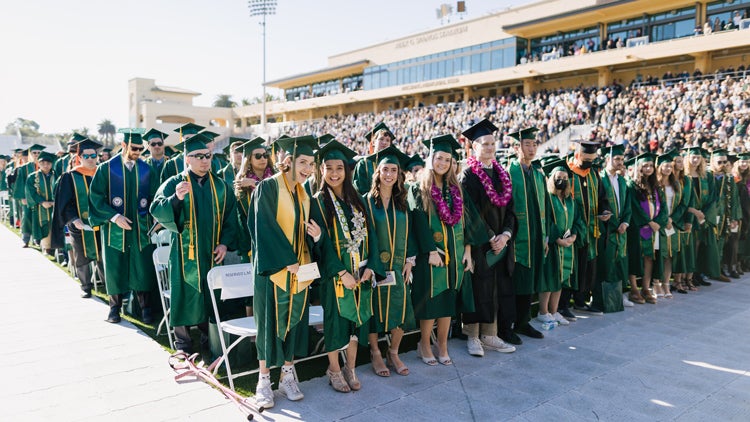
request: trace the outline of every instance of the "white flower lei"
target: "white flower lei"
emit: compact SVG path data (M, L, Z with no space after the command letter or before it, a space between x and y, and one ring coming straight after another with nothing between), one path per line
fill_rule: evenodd
M345 246L347 251L350 255L359 254L359 248L363 241L366 237L367 233L366 221L363 213L352 207L352 213L353 215L351 223L355 228L350 232L348 223L341 205L333 192L329 187L329 194L332 200L337 217L341 223L344 236L347 241Z

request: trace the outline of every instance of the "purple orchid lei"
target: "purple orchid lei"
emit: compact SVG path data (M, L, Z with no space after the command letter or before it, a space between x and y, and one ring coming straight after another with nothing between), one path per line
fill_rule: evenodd
M504 169L494 160L492 160L492 165L494 170L498 175L502 184L502 195L497 193L489 176L483 171L481 163L474 157L469 157L467 160L467 164L471 167L472 171L480 180L492 204L498 207L505 206L509 203L512 193L512 184L508 172Z
M437 212L439 217L442 222L450 226L453 226L458 223L461 219L463 211L463 204L460 192L458 186L450 186L449 190L453 205L453 209L451 210L437 185L433 184L431 188L431 197L436 206Z

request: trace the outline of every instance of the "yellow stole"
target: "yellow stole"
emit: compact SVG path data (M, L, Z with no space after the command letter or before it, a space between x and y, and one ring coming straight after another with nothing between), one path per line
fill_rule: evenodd
M310 199L301 184L296 184L296 191L299 205L296 205L289 187L282 172L272 176L277 180L278 192L276 218L277 222L297 254L299 264L303 265L312 262L305 240L306 230L303 223L307 221L310 210ZM282 290L294 294L304 292L313 281L298 282L297 278L285 268L270 276L271 281ZM299 213L299 224L295 228L295 213Z

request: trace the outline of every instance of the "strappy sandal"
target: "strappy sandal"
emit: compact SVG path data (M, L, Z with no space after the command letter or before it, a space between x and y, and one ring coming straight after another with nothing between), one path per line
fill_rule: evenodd
M329 379L329 385L331 385L333 389L339 392L346 393L351 391L350 387L344 379L342 373L342 371L334 372L329 369L326 372Z
M698 287L693 284L693 280L692 279L688 279L686 283L687 283L687 287L689 291L697 291L699 290Z
M371 350L371 357L372 369L374 373L378 376L383 377L390 377L390 372L383 359L381 352L378 350L377 354Z
M434 356L430 357L427 357L423 356L421 349L421 343L417 343L417 349L416 353L418 358L419 357L423 362L424 363L429 366L436 366L438 363Z
M641 295L646 302L651 304L655 304L657 303L657 299L649 290L645 289L643 289L641 293Z
M348 366L344 366L341 371L344 379L349 386L353 391L357 391L361 389L361 383L358 379L354 368L349 368Z
M398 375L405 376L409 375L409 369L402 361L401 366L397 367L394 362L395 361L394 356L398 357L398 350L393 350L389 349L389 355L387 363L389 368L393 369Z
M686 294L688 293L687 286L681 281L675 286L675 290L679 293L682 294Z
M452 365L453 363L450 357L448 356L438 356L438 360L440 364L448 366L448 365Z

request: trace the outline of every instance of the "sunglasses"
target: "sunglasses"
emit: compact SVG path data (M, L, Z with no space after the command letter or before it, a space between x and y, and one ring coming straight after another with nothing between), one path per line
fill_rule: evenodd
M254 158L259 160L260 159L266 159L269 157L268 153L256 153L255 155L254 153Z
M84 159L92 159L97 158L98 155L95 153L93 154L83 154L80 156Z
M725 160L724 160L717 161L717 164L722 165L728 164L726 163L729 161Z
M188 157L197 159L201 160L202 159L211 159L212 155L211 153L195 153L197 154L188 155Z
M152 147L160 147L164 145L164 143L162 142L155 142L148 144Z
M144 147L139 147L131 145L130 147L130 151L135 152L139 152L144 150Z

